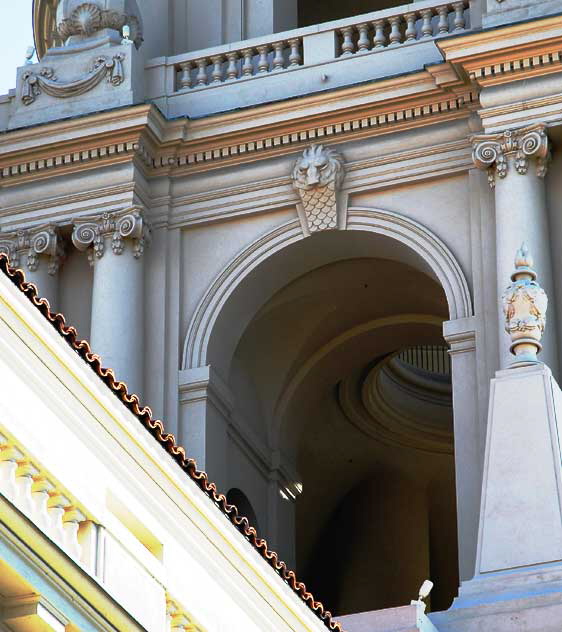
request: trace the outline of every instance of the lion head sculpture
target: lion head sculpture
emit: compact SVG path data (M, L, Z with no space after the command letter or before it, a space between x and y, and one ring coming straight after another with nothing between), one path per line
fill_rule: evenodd
M344 174L344 161L342 156L337 151L327 148L322 145L313 145L304 150L301 156L297 160L293 169L292 177L295 188L302 190L309 190L316 187L324 187L329 185L334 189L339 188L343 180Z

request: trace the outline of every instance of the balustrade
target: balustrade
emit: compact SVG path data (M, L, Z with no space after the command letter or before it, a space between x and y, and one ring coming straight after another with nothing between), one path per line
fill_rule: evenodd
M321 25L284 33L285 39L277 39L273 34L270 42L263 38L249 41L246 47L231 50L231 45L226 45L221 49L210 49L207 55L197 56L197 52L186 55L174 63L177 90L185 90L218 85L252 77L261 77L307 65L304 42L310 37L314 38L317 34L332 31L339 43L335 49L333 59L346 58L389 47L393 48L465 30L468 22L469 0L458 0L454 2L419 2L419 9L412 5L406 5L393 11L385 10L359 16L356 23L349 19L343 20L329 29L323 30Z
M281 71L298 66L302 64L302 38L297 37L286 40L281 40L236 50L225 50L225 52L179 62L176 66L178 89L187 89L233 81L239 79Z
M27 457L24 452L4 435L0 432L0 492L70 556L78 561L82 561L82 549L78 535L79 528L87 519L85 513L65 493L55 482L47 477L37 463Z
M357 24L345 26L339 29L340 51L340 57L346 57L390 46L394 47L403 44L464 30L467 22L465 12L468 8L468 0L461 0L457 2L441 4L434 7L425 7L418 10L410 10L381 18L372 20L368 22L363 21Z

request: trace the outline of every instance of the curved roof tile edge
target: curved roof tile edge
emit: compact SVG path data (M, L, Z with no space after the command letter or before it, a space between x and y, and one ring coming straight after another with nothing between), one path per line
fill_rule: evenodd
M22 270L10 267L7 255L0 253L0 269L43 315L67 342L136 417L216 506L221 511L273 569L322 621L331 631L344 632L341 624L333 619L331 613L306 590L305 584L297 579L295 572L289 569L284 561L280 560L277 553L269 549L266 541L258 536L255 528L251 525L246 517L240 515L236 506L227 503L226 496L218 491L214 482L210 482L206 473L197 469L195 461L187 457L185 450L182 446L178 446L174 435L166 432L162 421L153 419L150 407L142 406L137 394L129 394L127 386L124 382L116 380L113 370L102 366L100 356L93 353L87 341L79 339L75 327L67 325L63 314L51 312L48 300L38 296L37 287L32 283L25 281L25 276Z

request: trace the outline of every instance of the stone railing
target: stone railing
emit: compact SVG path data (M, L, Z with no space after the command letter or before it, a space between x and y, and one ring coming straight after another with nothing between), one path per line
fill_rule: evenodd
M85 510L77 504L43 468L40 464L26 454L23 448L12 441L0 431L0 492L50 538L54 541L71 557L93 571L95 564L95 555L92 549L95 539L95 525L87 515Z
M423 0L402 6L309 27L181 55L170 58L175 73L174 91L193 90L280 72L346 58L356 55L379 51L463 31L469 27L469 0L445 2Z
M214 50L202 56L200 51L185 59L175 64L178 73L177 84L177 89L194 88L273 72L282 71L288 68L296 67L302 64L302 36L286 39L282 39L271 42L256 43L232 50L227 46Z

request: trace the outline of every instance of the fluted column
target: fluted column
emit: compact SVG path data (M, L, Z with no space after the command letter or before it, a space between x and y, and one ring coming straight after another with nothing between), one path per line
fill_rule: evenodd
M93 351L102 357L103 365L114 370L117 379L126 382L131 392L141 393L143 384L144 320L144 283L143 252L149 238L149 229L139 208L134 207L120 212L103 214L75 220L72 238L73 244L80 250L89 250L90 263L94 268L91 323L91 344Z
M487 170L489 183L495 192L496 226L496 249L498 296L502 295L512 270L514 254L524 241L531 252L535 253L535 267L542 281L547 294L554 296L550 245L544 183L549 157L549 142L544 124L537 124L526 128L506 131L498 134L478 135L473 137L473 158L476 166ZM556 331L552 327L545 337L543 359L556 376L558 372L558 356ZM501 368L507 368L512 359L509 349L509 342L503 332L504 318L500 308L498 319Z
M56 226L52 224L48 224L13 232L0 234L0 251L7 254L13 267L23 268L27 280L37 285L39 295L48 299L54 311L58 301L58 270L64 254L63 245Z

